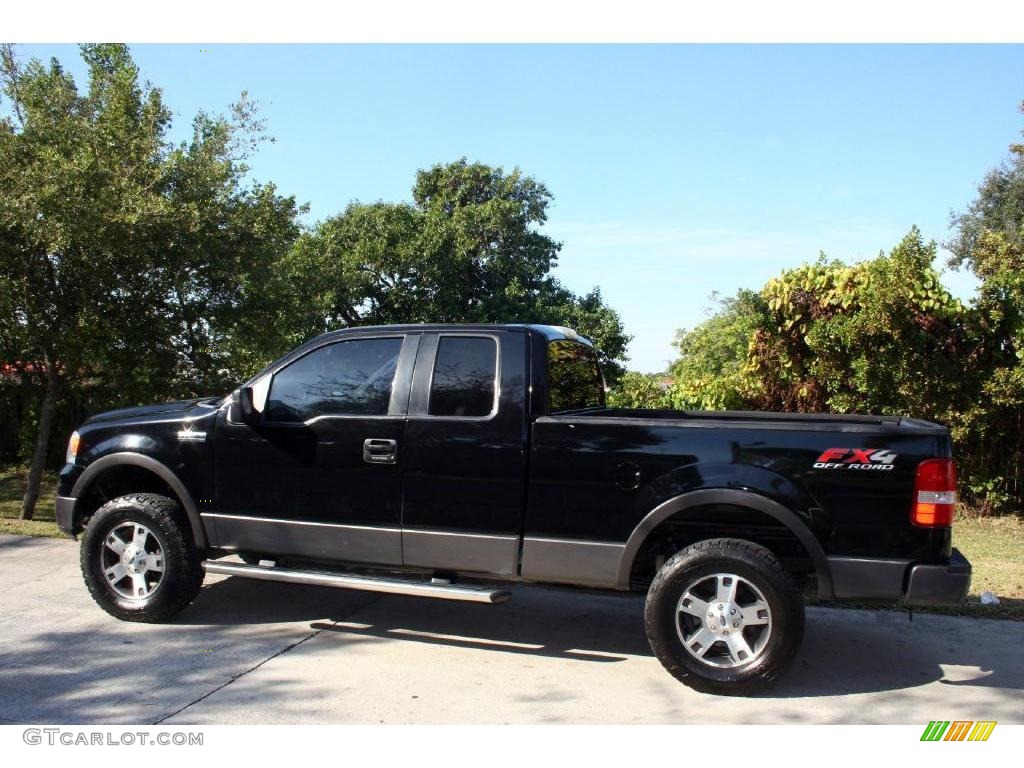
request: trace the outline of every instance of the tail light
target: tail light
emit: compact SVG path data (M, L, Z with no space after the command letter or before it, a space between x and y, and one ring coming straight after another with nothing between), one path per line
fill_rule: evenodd
M944 458L935 458L923 461L917 466L914 489L914 499L911 512L911 521L915 526L926 527L938 527L952 525L954 510L957 499L957 479L955 466L952 459Z

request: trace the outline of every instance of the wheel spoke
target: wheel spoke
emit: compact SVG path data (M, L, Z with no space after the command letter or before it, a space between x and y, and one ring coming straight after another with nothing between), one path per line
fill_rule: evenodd
M136 600L148 599L161 582L166 569L165 556L159 540L148 526L136 521L124 521L111 530L100 543L99 552L101 557L103 577L112 591L121 597ZM112 555L116 555L117 559L111 563Z
M767 652L769 642L775 628L769 605L756 579L741 577L723 568L723 572L704 573L696 576L683 588L676 608L675 629L680 642L688 654L703 664L720 669L727 669L750 665ZM748 627L757 627L747 636ZM695 626L695 619L701 623Z
M753 656L753 652L746 640L740 632L736 632L724 639L729 651L730 656L735 663L737 663L748 660Z
M119 556L123 553L126 545L124 541L119 538L115 533L111 532L107 537L104 543L104 546Z
M735 602L737 586L737 579L734 575L720 574L716 576L717 582L716 598L720 603Z
M686 592L680 601L678 611L698 618L703 622L707 615L709 608L708 603L694 596L690 592Z
M763 625L768 624L769 620L768 606L766 602L762 601L758 601L750 606L743 607L741 608L743 622L745 626ZM764 613L763 617L758 614Z
M717 639L713 633L707 628L702 626L694 635L687 639L686 644L691 651L693 653L699 657L703 658L704 656Z
M135 597L143 597L147 594L149 589L143 573L137 573L131 575L133 593Z

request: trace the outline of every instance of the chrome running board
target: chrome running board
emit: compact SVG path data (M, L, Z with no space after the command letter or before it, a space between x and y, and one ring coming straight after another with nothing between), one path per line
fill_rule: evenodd
M203 566L207 573L282 582L396 594L495 604L507 601L512 594L506 590L385 578L315 571L302 571L273 567L204 561Z

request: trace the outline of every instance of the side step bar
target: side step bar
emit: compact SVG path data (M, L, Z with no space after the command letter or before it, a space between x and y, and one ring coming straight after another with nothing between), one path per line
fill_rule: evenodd
M273 581L350 589L366 591L494 604L506 602L512 594L508 591L496 589L364 576L311 571L302 571L273 567L204 561L203 565L207 573L250 578Z

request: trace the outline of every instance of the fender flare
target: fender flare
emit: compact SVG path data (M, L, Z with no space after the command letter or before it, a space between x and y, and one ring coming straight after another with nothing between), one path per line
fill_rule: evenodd
M650 511L633 530L627 541L620 560L617 577L617 588L628 590L633 562L641 546L655 528L666 519L687 509L715 504L724 504L752 509L768 515L776 520L791 532L809 554L818 580L818 593L821 598L831 597L833 591L831 574L827 558L818 540L802 520L789 508L765 496L752 492L733 489L702 489L685 493L667 500Z
M133 452L118 452L103 456L89 464L83 473L75 482L71 495L77 499L81 498L96 477L105 471L114 467L128 465L146 469L161 478L177 496L182 504L193 531L194 542L198 548L204 549L208 546L205 532L200 515L194 501L184 485L170 468L152 457Z

